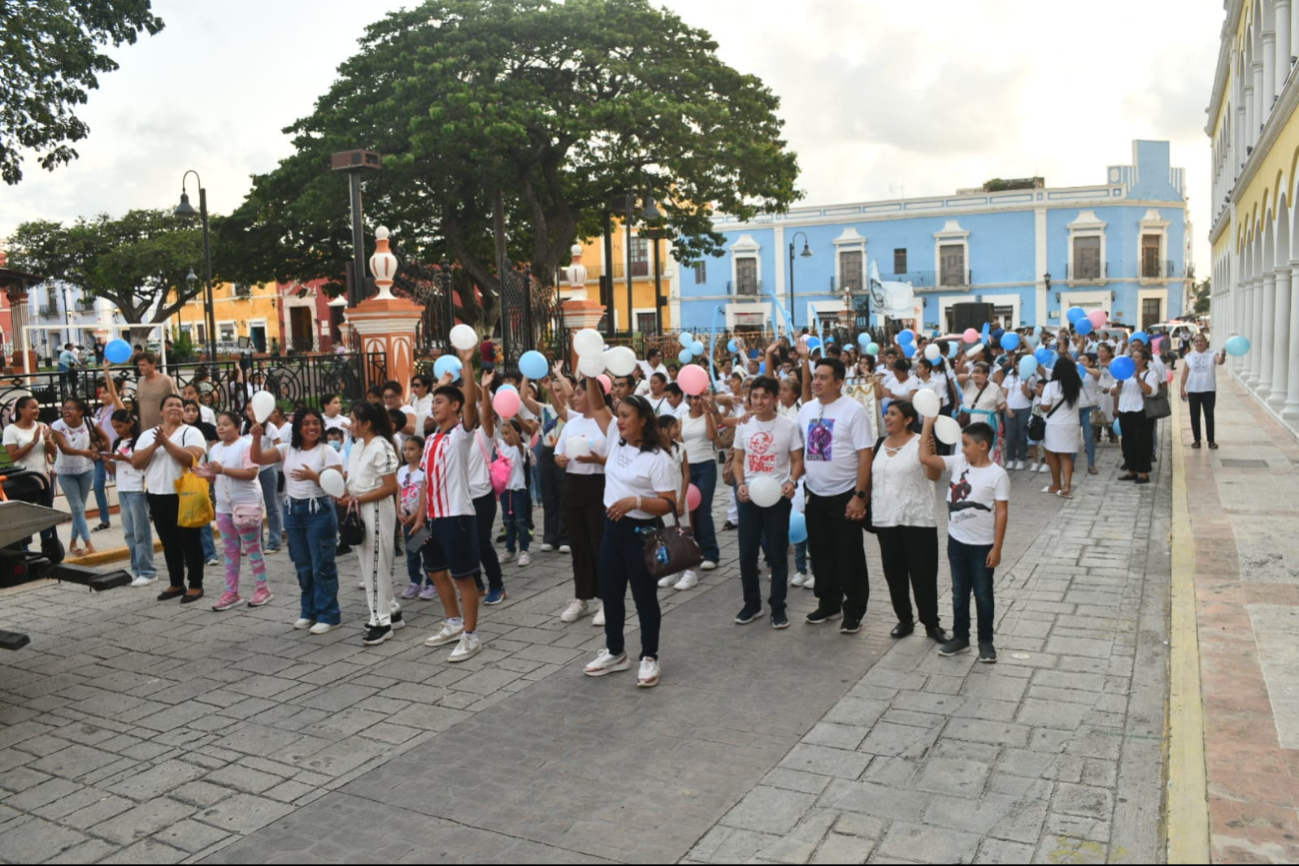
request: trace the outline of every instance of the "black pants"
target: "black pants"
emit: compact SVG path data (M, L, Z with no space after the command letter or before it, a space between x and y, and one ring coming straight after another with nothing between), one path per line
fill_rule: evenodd
M1122 450L1129 472L1139 474L1150 474L1152 463L1152 454L1151 423L1143 411L1119 413L1120 428L1122 436Z
M851 490L835 496L824 497L809 493L805 513L809 533L808 540L811 555L816 564L815 594L823 612L842 612L847 618L864 619L869 599L868 569L862 538L862 524L848 519L845 510L854 494Z
M148 493L147 498L155 529L162 544L170 583L173 588L184 588L186 568L188 567L190 589L201 589L203 585L203 572L204 564L200 528L183 528L178 525L179 496L174 494L162 495Z
M738 505L739 522L738 526L741 578L745 608L759 612L762 608L758 562L759 548L763 549L772 571L770 606L772 613L785 612L786 606L788 571L788 537L792 502L784 497L766 509L753 503L740 501Z
M641 658L658 658L661 614L656 584L647 571L644 560L644 540L640 530L655 526L656 521L627 518L614 522L606 517L599 554L599 567L606 622L606 649L617 657L625 651L624 629L626 616L625 597L629 584L639 619L642 648Z
M544 519L543 542L557 548L569 543L567 532L564 507L564 491L566 471L554 463L554 449L542 446L538 453L541 493L544 510Z
M606 510L603 504L605 479L603 475L580 475L567 472L564 496L567 526L572 553L576 599L586 601L601 597L601 588L599 566L606 521Z
M1208 391L1204 392L1189 392L1190 417L1194 442L1201 442L1201 409L1204 414L1204 422L1207 434L1207 438L1210 443L1215 443L1215 425L1216 391Z
M496 590L503 589L503 576L498 556L494 546L492 532L497 510L497 503L494 493L490 492L473 500L476 516L479 556L483 572L487 575L490 588Z
M939 628L937 576L939 561L937 528L931 527L917 527L901 526L876 529L886 581L897 619L900 624L915 623L910 596L913 592L919 621L928 628Z

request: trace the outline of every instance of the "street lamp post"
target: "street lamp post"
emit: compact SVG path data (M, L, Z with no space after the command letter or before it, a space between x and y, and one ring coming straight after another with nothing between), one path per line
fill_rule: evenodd
M193 217L197 213L190 203L186 190L185 182L189 174L194 174L199 187L199 208L197 212L201 219L203 238L205 273L205 312L207 336L207 353L209 365L216 362L215 325L211 264L209 223L205 189L197 172L190 170L183 175L181 200L174 212L175 216L185 218Z
M646 205L641 217L648 227L646 234L654 244L653 254L656 336L661 336L663 332L661 281L660 242L664 232L658 225L662 218L662 214L657 207L651 188L646 193Z
M789 325L792 331L795 327L795 322L793 318L796 314L795 293L795 279L794 266L796 243L798 236L802 235L804 240L804 247L799 257L813 257L810 247L809 240L805 232L799 231L791 239L789 246L789 288L788 292L789 312L791 319Z

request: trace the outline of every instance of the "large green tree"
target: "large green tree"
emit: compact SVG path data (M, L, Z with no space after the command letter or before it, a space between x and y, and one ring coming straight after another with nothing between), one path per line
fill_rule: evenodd
M51 170L78 157L72 144L86 137L90 128L74 113L75 107L87 102L87 90L98 89L98 75L116 70L119 65L100 49L108 45L134 44L140 33L157 34L165 23L151 12L151 0L0 0L0 177L10 186L22 180L22 150L38 153L40 167Z
M37 221L20 224L9 239L12 266L75 285L92 295L113 301L128 323L163 322L202 290L201 279L190 286L185 279L191 268L201 274L203 258L201 230L161 210L134 210L115 220L105 214L66 225L52 221Z
M338 80L309 116L289 127L297 152L269 174L256 177L248 200L223 227L223 243L242 279L339 277L351 252L345 181L327 170L329 154L361 147L384 154L384 170L367 177L365 207L368 225L388 224L406 259L429 261L451 257L483 291L483 305L466 292L464 318L476 323L492 323L497 316L496 228L505 228L508 260L528 262L546 285L576 239L598 234L601 214L614 203L621 212L626 195L654 189L678 258L687 262L723 252L710 218L716 210L743 216L786 209L796 198L797 161L782 139L777 98L757 78L739 73L719 60L711 36L643 0L429 0L416 8L391 14L367 29L360 52L340 66Z

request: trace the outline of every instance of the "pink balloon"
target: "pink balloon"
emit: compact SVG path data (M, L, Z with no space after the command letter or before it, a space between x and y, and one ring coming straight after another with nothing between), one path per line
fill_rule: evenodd
M979 341L980 337L979 332L972 328L969 328L962 334L964 342L973 344Z
M682 368L678 374L677 383L685 394L695 396L703 393L708 387L708 373L700 366L691 364Z
M1175 377L1174 371L1169 371L1167 375L1167 380L1169 384L1173 384Z
M607 374L600 374L597 378L605 394L611 393L612 382Z
M511 418L519 413L521 405L521 400L517 392L503 389L497 392L493 399L493 406L497 414L503 418Z
M1104 327L1108 322L1108 314L1103 310L1098 310L1100 309L1089 312L1087 317L1094 327L1098 329Z
M687 498L687 505L690 511L692 512L698 509L702 501L702 496L701 492L694 483L688 485Z

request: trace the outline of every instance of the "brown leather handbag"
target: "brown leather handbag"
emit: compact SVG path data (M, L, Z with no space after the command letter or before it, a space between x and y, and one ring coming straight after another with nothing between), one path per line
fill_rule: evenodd
M656 580L694 568L701 564L704 558L700 547L690 530L681 526L675 502L669 501L676 525L667 526L661 524L654 529L641 530L645 540L644 551L645 565L650 577Z

